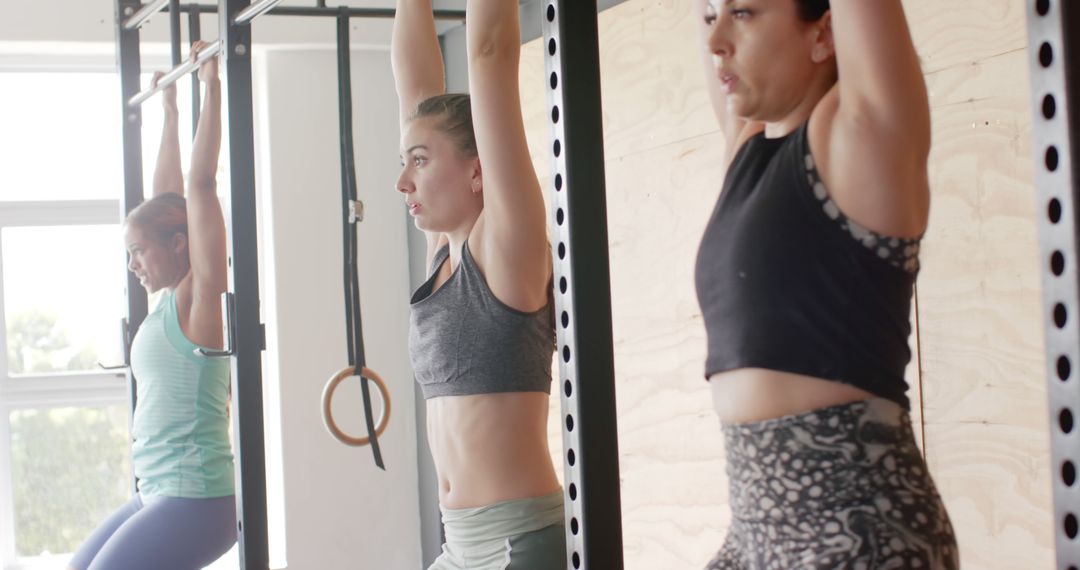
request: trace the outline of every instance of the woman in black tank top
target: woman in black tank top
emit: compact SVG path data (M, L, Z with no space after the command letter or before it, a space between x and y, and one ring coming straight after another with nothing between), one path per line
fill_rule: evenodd
M774 568L958 568L958 553L951 523L914 439L903 372L909 361L910 305L917 272L919 244L928 216L927 160L931 136L926 88L899 0L696 0L700 11L708 86L731 159L720 197L703 236L696 265L696 285L709 341L706 370L725 438L733 518L725 544L709 565L710 570Z

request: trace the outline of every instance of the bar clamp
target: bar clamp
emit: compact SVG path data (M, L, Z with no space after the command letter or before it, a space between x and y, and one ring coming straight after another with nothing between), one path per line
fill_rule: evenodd
M194 350L195 354L206 357L228 357L236 354L235 330L236 329L235 298L233 292L224 292L221 296L221 307L223 319L223 336L225 340L225 345L223 350L213 350L200 347Z
M364 205L362 200L357 199L355 200L349 200L348 205L348 221L353 224L364 221Z

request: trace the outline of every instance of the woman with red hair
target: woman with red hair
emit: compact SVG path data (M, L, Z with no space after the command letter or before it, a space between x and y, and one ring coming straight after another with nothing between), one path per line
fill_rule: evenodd
M140 326L131 348L131 367L137 382L137 400L132 429L132 459L139 490L133 498L102 523L75 553L69 567L79 570L144 570L148 568L186 570L207 566L231 548L237 537L234 489L234 463L228 431L229 361L197 354L198 348L221 349L223 345L220 297L227 287L226 230L216 191L216 175L221 136L221 96L217 61L214 57L200 66L199 78L207 87L193 148L186 198L180 166L175 85L164 89L166 119L154 180L154 196L131 212L124 223L124 236L129 258L128 266L148 293L160 293L157 304ZM197 42L190 51L193 62L208 44Z

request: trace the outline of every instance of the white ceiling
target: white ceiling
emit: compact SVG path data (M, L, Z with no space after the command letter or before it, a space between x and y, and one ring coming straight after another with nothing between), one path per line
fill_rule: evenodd
M29 50L56 49L55 45L47 48L36 44L89 44L86 49L109 48L115 41L114 0L0 0L0 54ZM333 18L283 17L262 17L253 24L253 42L264 47L302 45L332 46L336 40ZM387 19L365 19L353 18L351 39L354 45L388 46L392 22ZM151 19L141 30L142 45L148 53L164 49L168 41L168 18L162 14ZM393 8L395 0L328 0L329 5L373 8ZM216 15L208 14L201 18L204 39L216 38ZM464 10L466 0L433 0L437 9ZM521 0L523 13L540 9L541 0ZM317 0L284 0L283 5L314 6ZM606 8L625 0L599 0L600 9ZM460 24L444 21L440 26L440 33ZM181 28L186 37L186 15ZM538 17L525 19L538 21ZM201 3L215 3L210 0Z

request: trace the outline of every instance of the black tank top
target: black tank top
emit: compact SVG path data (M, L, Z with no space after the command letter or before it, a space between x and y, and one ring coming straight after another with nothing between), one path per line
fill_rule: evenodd
M787 136L770 140L760 133L747 141L739 150L729 168L720 197L704 233L696 264L696 289L706 328L708 346L706 377L719 372L751 367L801 374L850 384L909 408L904 370L911 357L908 341L911 330L909 314L916 274L919 240L884 237L859 227L840 213L817 176L804 125Z

